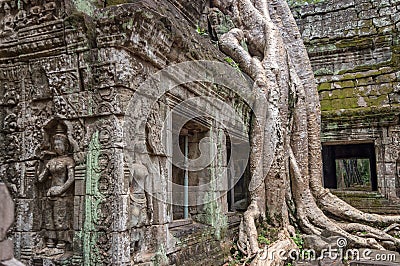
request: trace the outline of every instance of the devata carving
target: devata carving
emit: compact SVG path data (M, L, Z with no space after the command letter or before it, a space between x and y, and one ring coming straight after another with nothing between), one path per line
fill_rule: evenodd
M38 180L39 183L51 183L46 188L42 196L43 220L42 228L44 231L44 239L46 247L38 253L48 256L52 256L64 253L71 245L72 239L71 231L73 203L73 194L71 190L74 179L74 171L75 163L73 158L68 153L70 147L70 143L66 134L66 127L58 124L54 135L51 136L50 151L43 151L41 157L44 162L48 157L52 158L46 162L42 168Z

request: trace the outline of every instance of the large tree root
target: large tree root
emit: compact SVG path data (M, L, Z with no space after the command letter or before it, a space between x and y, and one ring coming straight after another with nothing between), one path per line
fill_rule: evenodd
M250 266L277 266L281 265L284 258L288 256L288 254L282 254L282 251L288 250L298 250L298 248L292 239L291 236L287 230L282 230L278 236L278 240L257 254L257 255L252 262Z
M224 13L233 17L236 27L220 37L219 41L220 49L238 63L241 69L255 80L253 91L255 95L254 112L255 120L251 134L251 145L250 166L252 177L249 187L251 202L243 218L240 228L238 246L241 251L249 256L254 257L253 265L284 265L282 260L265 256L267 250L260 250L258 246L256 221L268 217L274 224L279 223L282 230L278 241L268 247L268 251L295 248L289 233L289 208L284 200L290 199L294 204L293 222L306 234L321 235L328 232L332 235L345 237L351 246L381 249L400 249L400 241L377 227L400 222L400 216L384 216L365 213L351 206L335 196L322 186L321 148L319 131L320 127L320 112L318 95L310 64L306 61L307 55L295 22L285 0L215 0L213 5ZM328 217L326 213L340 218L340 222ZM241 45L245 40L248 50ZM268 213L264 210L267 201ZM260 99L267 100L265 104ZM367 223L376 227L362 224Z
M238 247L244 254L248 254L250 257L254 256L258 253L259 249L257 240L258 236L256 224L256 221L260 215L260 212L257 205L257 201L252 201L243 216L243 220L241 221L240 228L239 236ZM250 248L250 252L246 252L248 247Z

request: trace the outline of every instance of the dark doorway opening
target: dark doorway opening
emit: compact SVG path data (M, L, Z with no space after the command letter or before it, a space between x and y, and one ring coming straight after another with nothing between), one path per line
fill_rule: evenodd
M325 188L338 189L346 189L350 190L355 189L359 189L377 191L376 157L375 152L375 148L373 143L365 143L361 144L331 145L322 144L323 152L323 166L324 184Z
M239 162L231 162L231 144L230 139L228 134L227 137L226 146L227 148L227 157L228 167L227 171L228 183L228 188L229 188L227 196L228 204L228 211L232 212L239 211L246 211L248 206L249 193L248 189L250 177L250 172L249 163ZM237 173L243 172L241 171L244 164L246 167L239 179L238 179Z

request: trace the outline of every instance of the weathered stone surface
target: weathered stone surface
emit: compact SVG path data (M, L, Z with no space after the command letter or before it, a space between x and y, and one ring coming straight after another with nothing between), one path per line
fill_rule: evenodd
M207 1L137 1L124 5L116 5L118 1L105 1L106 9L91 5L94 1L6 1L0 4L0 32L0 136L1 140L0 175L10 189L16 205L16 223L9 233L15 240L16 256L28 265L153 265L159 262L172 263L173 257L180 262L197 260L191 255L201 250L203 255L212 247L216 262L223 262L222 246L224 240L216 240L217 235L210 224L213 218L202 208L190 208L189 219L198 233L190 239L189 249L181 249L180 242L189 236L174 237L167 227L175 221L171 202L173 191L168 185L173 175L171 146L164 150L165 142L172 130L172 121L168 125L167 133L161 133L163 123L171 109L178 103L195 96L204 95L229 99L226 103L238 109L249 130L249 108L226 89L206 84L193 84L178 87L156 100L154 95L145 95L143 102L133 107L132 120L143 117L143 105L155 100L154 109L145 125L136 124L126 130L127 108L132 96L149 76L170 64L201 59L223 61L225 57L208 38L196 32L196 25L207 29ZM192 184L226 172L226 139L215 134L220 152L216 163L201 174L192 175ZM223 194L228 188L225 180L208 193ZM222 199L213 207L223 211L223 218L228 209L227 198ZM134 165L124 153L125 147L134 149ZM207 132L223 132L221 128L207 124ZM201 226L194 225L196 218L206 216ZM133 141L126 140L126 133L134 136ZM203 256L202 259L211 263L214 259Z

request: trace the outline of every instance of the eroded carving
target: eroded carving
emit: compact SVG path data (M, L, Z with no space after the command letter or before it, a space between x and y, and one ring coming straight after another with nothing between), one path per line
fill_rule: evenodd
M30 95L33 100L38 100L51 98L52 97L52 93L49 87L49 83L48 78L46 72L42 67L38 66L33 66L32 68L31 75L32 85Z
M14 23L14 18L12 14L11 13L11 9L10 2L4 2L3 9L3 10L5 14L0 23L0 36L3 37L10 36L14 31L13 27Z
M150 114L146 125L147 133L147 142L149 146L151 154L152 153L158 155L164 155L165 153L164 148L162 144L162 130L163 122L160 115L160 109L158 105L157 104L157 109Z
M0 104L8 106L16 106L19 100L19 95L16 88L15 87L15 83L10 81L4 80L2 80L0 84L0 92L2 96L2 100L1 100Z
M131 184L130 189L130 200L131 226L137 228L148 224L152 222L153 216L153 207L151 195L147 194L149 183L148 177L149 173L147 169L143 164L135 163L130 168L132 176Z

